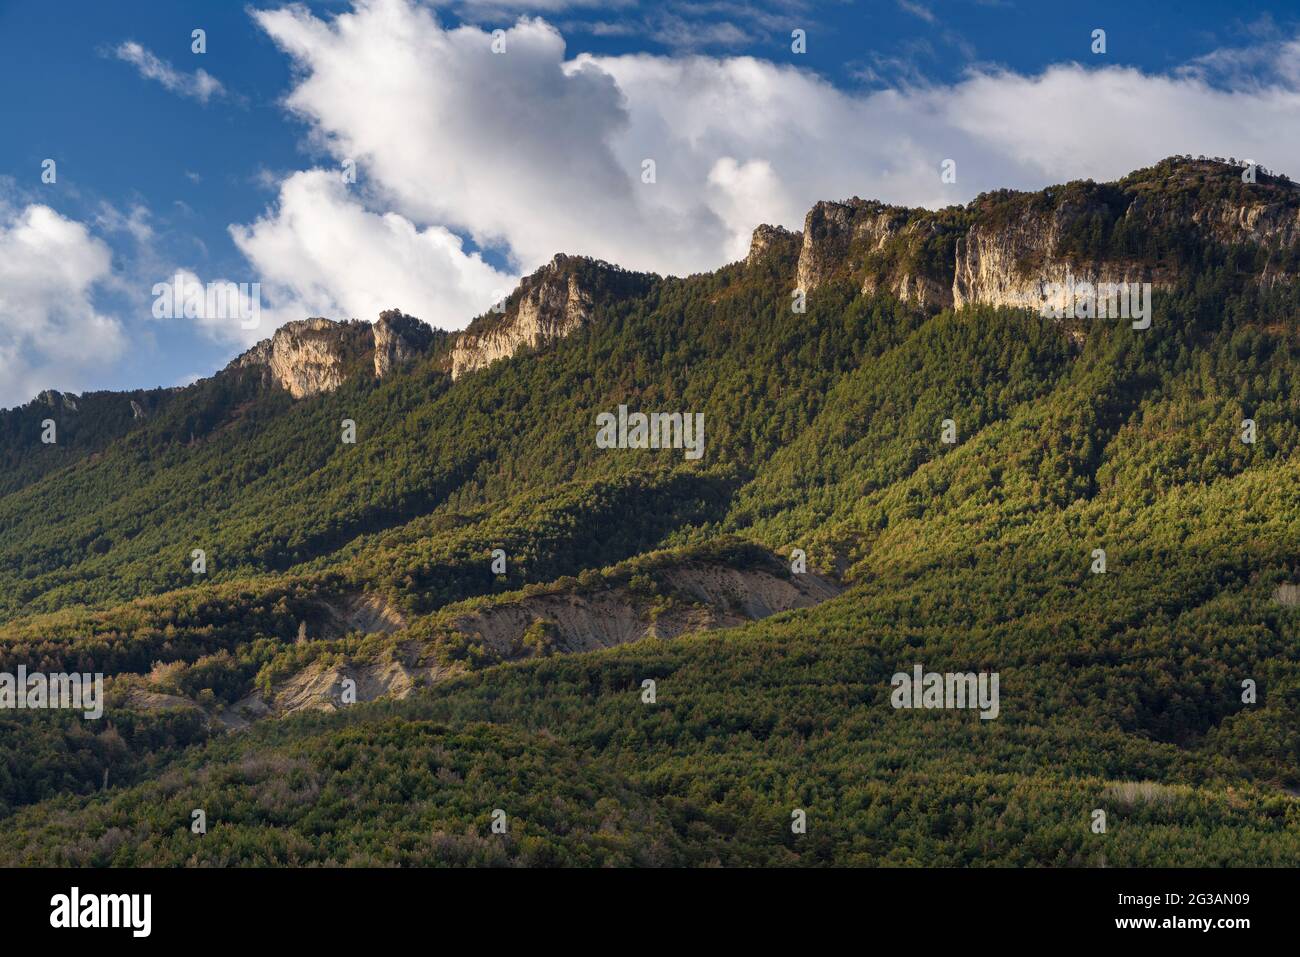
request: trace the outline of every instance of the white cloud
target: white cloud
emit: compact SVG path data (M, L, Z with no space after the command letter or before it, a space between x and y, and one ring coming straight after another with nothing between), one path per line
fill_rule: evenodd
M1221 86L1234 88L1244 91L1254 91L1279 83L1293 90L1300 86L1300 39L1280 37L1267 27L1262 32L1266 35L1260 41L1245 47L1219 49L1195 59L1177 70L1177 75L1218 82Z
M987 157L980 175L988 182L1006 165L1014 187L1018 176L1034 187L1077 178L1112 179L1173 153L1244 156L1295 176L1300 170L1288 167L1300 153L1300 88L1281 86L1250 90L1216 88L1199 79L1152 76L1130 68L1087 69L1077 65L1060 65L1032 78L1005 72L976 74L950 91L935 91L929 95L945 125Z
M224 86L214 77L201 68L192 73L177 70L169 63L161 59L137 42L128 40L118 45L113 52L116 57L135 66L142 77L156 81L170 91L180 95L194 98L205 104L210 98L225 94Z
M1076 178L1112 179L1175 152L1246 157L1297 176L1287 164L1300 154L1300 40L1273 34L1252 47L1217 51L1159 76L1095 61L1054 66L1033 75L983 67L946 86L917 81L874 90L840 89L806 69L744 57L573 54L558 31L540 19L521 19L506 31L506 53L493 54L490 32L471 26L443 29L429 5L405 0L359 0L353 12L322 20L300 5L251 14L296 67L286 106L307 123L312 144L333 162L356 160L358 183L345 187L335 169L256 173L276 199L259 219L229 229L249 268L233 282L263 284L262 326L243 331L237 319L195 316L199 329L229 346L246 346L288 320L316 315L373 319L383 308L398 307L445 328L459 328L556 251L592 255L632 268L685 275L743 257L752 227L764 221L798 229L814 201L858 195L906 205L942 206L1002 186L1031 189ZM108 246L80 224L38 204L14 210L0 200L0 404L26 401L43 387L74 388L76 378L123 355L125 331L94 299L107 290L138 301L153 282L174 276L175 243L162 243L146 208L100 206L94 225L125 257L128 279L113 270ZM152 80L204 102L225 92L206 72L180 73L134 42L114 51ZM462 245L461 234L509 263L498 269ZM957 162L957 184L940 182L940 165L949 157ZM641 181L645 159L656 161L656 183Z
M109 202L101 202L95 220L95 225L101 230L107 232L126 232L138 243L145 244L152 240L154 234L150 222L151 214L148 208L138 203L133 205L128 212L122 212Z
M260 330L242 331L235 322L208 324L208 330L224 340L251 342L267 335L286 320L314 316L374 320L383 309L397 307L443 328L459 327L513 289L518 277L498 272L475 254L467 254L459 237L439 225L421 229L399 213L373 214L353 200L337 171L314 170L295 173L282 184L276 206L251 225L230 227L233 240L249 261L273 308L264 312Z
M909 13L929 23L936 23L936 18L933 12L922 3L911 0L897 0L899 8L905 12Z
M150 316L160 321L191 320L211 339L220 343L247 346L265 337L272 329L262 327L260 282L220 279L204 282L194 271L176 266L166 279L151 284Z
M32 204L19 211L0 209L0 371L0 408L24 404L46 387L75 391L78 379L92 369L119 358L125 349L125 337L118 321L99 312L92 303L92 287L110 279L112 258L107 244L91 235L83 224L63 217L45 205Z
M459 2L446 2L447 6L457 6L484 16L507 16L521 11L540 12L556 12L564 10L597 7L607 10L612 10L634 6L637 0L459 0Z
M708 183L715 188L713 203L731 231L731 238L725 250L725 258L732 261L747 256L754 225L754 211L762 207L772 214L769 219L775 221L792 221L801 217L805 211L790 200L780 180L767 160L752 160L742 164L730 156L724 156L715 163L708 175Z
M712 258L728 236L723 222L698 197L703 176L690 185L696 195L663 185L675 175L676 157L659 141L655 151L636 155L614 148L626 139L628 116L622 93L609 73L589 63L565 63L565 42L554 28L539 20L522 19L505 33L506 53L493 54L490 33L469 27L443 31L429 10L398 0L375 0L327 25L299 7L254 14L263 27L295 60L303 74L287 101L290 108L313 124L319 141L339 160L353 158L375 201L420 223L435 223L469 234L480 247L506 246L526 272L560 252L597 255L629 266L684 271ZM648 157L658 161L658 185L641 183L641 163Z

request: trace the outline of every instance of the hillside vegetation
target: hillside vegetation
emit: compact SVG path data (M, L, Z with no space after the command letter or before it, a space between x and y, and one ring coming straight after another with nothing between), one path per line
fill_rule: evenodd
M890 212L892 236L876 249L848 241L796 313L790 295L808 254L790 234L716 273L651 281L631 273L594 287L590 316L574 331L452 380L444 342L380 379L359 362L338 389L296 401L245 366L149 399L147 415L101 396L60 457L26 445L44 414L30 406L0 418L8 442L0 493L0 669L103 671L111 707L99 722L60 712L0 712L0 863L121 865L1300 865L1300 605L1300 396L1300 297L1296 187L1268 176L1248 186L1230 165L1172 159L1113 184L1073 183L1037 194L988 193L961 210ZM1036 217L1056 224L1011 277L1030 281L1046 260L1156 279L1151 325L1044 318L1035 310L975 302L956 308L897 294L897 277L953 284L951 262L979 231L1031 235ZM928 671L999 673L1000 714L892 708L890 677L919 663ZM704 413L706 454L596 447L595 416L618 409ZM688 570L729 582L790 582L795 548L821 583L787 609L692 588ZM568 633L575 619L545 609L595 607L630 617L637 641ZM1231 218L1223 209L1265 197L1267 215ZM509 626L496 641L465 625L490 618ZM477 322L476 336L507 328L514 313ZM354 705L337 694L348 676L365 692ZM191 833L192 810L205 811L207 834ZM356 422L356 444L340 440L342 420ZM206 552L206 575L191 571L193 550ZM807 833L791 831L794 810L807 812Z

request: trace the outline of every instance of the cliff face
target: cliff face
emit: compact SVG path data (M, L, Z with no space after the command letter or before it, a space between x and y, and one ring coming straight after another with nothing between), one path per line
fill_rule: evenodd
M572 267L577 258L557 255L551 262L524 280L507 302L499 322L486 322L476 330L473 325L458 338L451 355L451 374L453 379L512 355L520 347L538 348L570 333L588 318L592 302L590 292L583 287Z
M375 324L354 320L341 322L317 317L288 323L233 362L230 368L259 370L269 382L288 391L295 400L333 391L349 376L372 366L376 376L382 378L396 368L429 351L437 334L421 321L395 310L383 312Z
M882 291L926 307L962 306L973 303L1039 309L1054 285L1150 282L1155 290L1187 276L1192 249L1250 243L1260 250L1259 282L1267 285L1296 278L1295 247L1300 237L1300 191L1287 181L1261 174L1256 183L1241 182L1241 168L1220 162L1172 158L1113 184L1073 183L1035 193L1002 192L984 195L966 206L935 211L900 208L854 198L844 202L818 202L807 215L794 283L807 294L837 276L852 279L864 295Z
M396 309L384 311L373 325L360 321L339 322L320 317L288 323L232 363L232 368L261 370L267 381L287 390L296 399L336 390L346 378L371 365L375 376L381 379L414 360L433 351L440 341L453 337L445 362L453 379L512 355L521 347L540 348L566 336L582 326L600 304L644 294L659 277L631 272L597 260L561 254L522 282L506 301L502 312L485 314L458 335L441 332Z
M926 211L896 207L855 198L845 202L818 202L807 215L796 275L796 286L808 294L837 275L848 275L860 281L862 294L884 290L897 297L924 306L942 307L951 304L951 270L941 261L937 263L926 261L932 249L950 243L951 226Z
M643 294L658 277L635 273L593 259L560 255L523 281L507 300L502 314L488 313L454 336L446 361L453 379L514 354L520 347L538 348L567 336L588 320L597 304ZM260 370L267 380L298 399L333 391L347 378L370 365L379 379L420 357L431 353L440 342L453 335L436 330L395 308L382 313L373 325L355 320L342 322L317 317L288 323L233 362L230 368Z
M854 198L846 202L818 202L807 215L795 283L808 294L838 275L852 279L866 296L881 291L925 307L939 308L977 303L1016 307L1039 308L1049 283L1077 281L1133 281L1148 276L1134 265L1087 263L1065 255L1058 249L1063 224L1090 210L1062 208L1046 211L1031 208L1007 220L1005 210L997 223L982 222L978 214L966 215L887 206Z
M69 393L62 393L56 390L46 389L39 395L37 401L55 411L72 412L79 412L75 394Z
M567 336L587 322L600 305L645 294L660 277L631 272L597 260L560 254L545 266L523 280L505 302L503 311L482 316L461 333L444 333L396 309L384 311L374 323L313 318L288 323L233 362L231 368L261 370L267 381L287 390L296 399L333 391L349 376L372 364L374 375L381 379L416 359L429 354L449 338L452 342L444 361L453 379L513 355L520 347L539 348ZM780 230L786 240L793 234Z
M513 354L521 347L538 348L569 335L589 319L598 304L609 299L642 294L657 277L630 272L596 260L559 254L545 266L526 278L508 299L502 314L490 314L472 323L457 339L451 352L450 369L453 380Z
M434 330L419 320L394 309L381 313L373 328L374 369L376 377L383 378L395 369L410 362L429 351L436 337Z
M1081 284L1150 282L1158 290L1171 278L1168 267L1149 266L1132 259L1098 257L1068 253L1062 249L1063 230L1080 217L1096 211L1063 206L1045 213L1033 209L1007 222L992 225L977 223L956 240L951 304L956 307L976 303L1017 308L1039 309L1049 298L1049 287Z
M233 367L259 369L274 384L285 389L296 399L332 391L342 383L345 377L345 366L355 350L357 337L349 326L366 325L361 323L341 323L320 317L289 322L275 331L272 337L259 343L235 361Z
M878 248L893 230L890 219L877 204L865 203L855 197L847 202L819 202L807 213L795 284L806 293L811 292L842 268L847 267L851 246L857 241L868 250Z
M791 232L783 227L763 224L757 227L752 236L750 249L745 261L746 265L753 266L771 254L784 254L801 248L803 233Z

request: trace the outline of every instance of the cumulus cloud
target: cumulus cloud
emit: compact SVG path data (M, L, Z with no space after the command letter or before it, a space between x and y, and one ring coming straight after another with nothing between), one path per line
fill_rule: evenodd
M265 337L270 330L262 327L261 300L261 283L254 281L237 282L226 279L203 281L194 271L177 266L167 279L154 283L151 288L152 301L150 315L157 320L191 320L214 341L242 346L247 346Z
M400 214L408 236L443 226L503 252L524 273L561 251L598 256L630 267L680 274L712 268L743 255L749 233L761 221L797 228L814 201L858 195L933 207L969 200L980 191L1005 186L1033 188L1078 177L1109 178L1180 152L1245 156L1278 167L1300 147L1300 101L1289 60L1272 71L1278 82L1244 91L1216 88L1199 75L1150 75L1131 68L1059 65L1032 76L994 69L975 70L953 85L855 91L840 89L809 71L747 57L570 55L560 32L540 19L522 18L505 33L505 53L492 53L492 34L468 25L446 30L429 8L404 0L363 0L353 11L325 21L299 6L253 13L258 23L294 61L298 77L286 105L309 124L316 145L338 160L354 159L365 181L365 202ZM296 217L282 214L258 226L257 264L270 270L281 257L304 276L330 276L311 264L326 244L303 235ZM326 207L370 223L388 220L360 210L349 213L338 195ZM957 161L957 183L943 184L939 172L945 159ZM643 181L644 160L655 161L654 183Z
M272 308L264 313L260 330L243 330L237 322L210 322L206 327L219 338L234 341L257 341L286 320L311 316L376 318L383 309L396 306L437 326L460 326L511 291L519 277L497 271L476 254L467 253L460 238L440 225L421 228L397 213L374 214L352 199L338 171L317 170L297 172L282 183L276 204L251 225L231 227L231 235L261 282Z
M969 200L982 191L1005 186L1032 189L1077 178L1111 179L1175 153L1245 156L1281 169L1300 147L1300 93L1293 84L1243 91L1213 87L1200 79L1149 75L1130 68L1087 68L1074 64L1056 65L1032 77L1001 70L974 71L954 85L854 93L839 90L812 75L756 60L633 56L577 59L613 76L628 101L629 123L617 148L634 154L658 148L674 156L684 184L708 182L717 156L766 163L780 189L752 190L748 218L738 211L727 214L728 221L774 221L797 228L813 201L858 195L903 204L936 207ZM957 161L957 183L942 184L939 171L945 158Z
M31 204L20 210L0 209L0 371L0 408L23 404L44 388L74 389L78 378L92 368L117 359L125 349L125 335L117 320L98 311L92 301L93 287L110 279L112 259L109 247L79 222L64 217L45 205Z
M116 57L135 66L142 77L159 82L165 88L180 95L194 98L205 104L213 97L226 93L221 82L201 68L191 73L178 70L135 41L127 41L118 45L113 52Z
M565 42L554 28L540 20L524 18L504 33L505 53L492 53L492 34L469 26L444 31L429 10L398 0L375 0L327 24L299 7L254 14L264 29L295 61L302 74L286 103L312 125L319 143L339 160L353 159L377 201L420 223L435 223L471 236L479 247L505 249L525 272L559 252L595 255L630 265L686 272L711 259L727 237L724 223L698 196L701 179L689 190L672 187L676 158L663 148L635 155L616 147L627 142L628 113L624 95L610 73L588 62L565 63ZM644 159L658 163L656 185L641 182Z

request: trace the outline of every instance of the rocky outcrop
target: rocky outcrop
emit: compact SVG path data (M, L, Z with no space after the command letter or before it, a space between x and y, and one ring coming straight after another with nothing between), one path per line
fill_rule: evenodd
M803 240L796 273L796 287L808 293L828 279L833 273L847 264L849 249L855 234L857 215L863 203L855 198L847 202L818 202L806 215Z
M397 607L380 594L359 593L325 605L322 626L323 636L327 638L342 637L355 631L364 634L383 633L388 634L403 630L407 625L407 619Z
M513 355L520 347L537 348L571 333L587 319L592 302L589 292L584 289L575 272L568 268L574 258L558 254L551 262L524 280L505 305L500 322L487 322L479 331L472 327L459 337L451 356L451 374L453 379Z
M479 318L455 338L446 360L453 379L507 357L523 347L538 348L569 335L588 320L599 303L643 293L659 277L630 272L604 262L561 254L523 281L503 305L502 311ZM428 353L447 335L396 309L383 312L374 324L315 318L288 323L233 362L230 368L261 370L269 382L287 390L296 399L333 391L366 363L371 363L375 377L382 378Z
M1060 210L1054 215L1028 215L1015 222L990 227L977 224L957 240L951 300L955 307L976 303L998 306L1039 310L1049 301L1052 288L1076 287L1081 283L1130 283L1151 282L1154 289L1164 287L1170 277L1163 272L1122 260L1083 260L1062 254L1058 248L1063 217Z
M404 698L420 687L426 687L454 673L459 669L418 661L407 661L408 657L418 656L418 652L403 648L385 649L377 660L348 664L313 664L276 687L269 699L261 699L273 715L282 716L303 711L326 711L337 710L348 705L343 696L345 678L355 683L355 703L367 702L383 697ZM256 713L256 703L248 702Z
M599 302L605 299L641 294L657 278L646 274L633 273L599 260L558 254L549 263L526 278L504 304L501 314L490 314L472 323L458 338L451 352L450 371L453 379L513 355L521 348L537 349L571 334L588 320Z
M400 310L394 309L381 313L373 328L374 344L374 365L375 375L382 379L395 369L427 353L435 340L434 330L416 318L403 314Z
M260 371L270 383L288 391L296 400L333 391L350 376L372 367L376 376L382 378L395 369L430 351L439 333L419 320L395 309L385 311L374 324L356 320L341 322L319 317L287 323L233 362L229 368Z
M1257 281L1266 286L1296 278L1294 247L1300 237L1300 194L1294 184L1275 178L1243 185L1239 168L1225 163L1174 157L1114 184L1074 183L1031 194L1006 190L981 196L967 206L935 211L894 207L858 199L817 203L807 215L794 283L808 294L837 276L859 280L863 295L883 291L903 300L934 307L980 304L1040 310L1054 289L1081 285L1149 283L1155 291L1187 277L1176 253L1181 243L1255 244L1266 253ZM1166 253L1139 256L1106 239L1120 234L1129 238L1131 248L1144 249L1151 236L1164 237Z
M752 235L750 249L745 261L746 265L753 266L770 253L790 251L800 246L803 234L788 230L780 226L762 224L755 229Z
M669 639L685 633L734 626L793 609L810 607L842 593L842 586L813 572L784 576L767 567L741 568L710 564L690 563L666 570L660 577L664 591L680 599L664 605L662 600L637 594L626 587L604 587L589 591L571 591L495 603L453 620L454 627L506 659L540 653L536 643L530 641L530 634L545 634L546 653L582 652L619 645L649 637Z
M366 323L353 322L343 323L317 317L288 323L276 330L272 337L259 343L234 362L236 368L259 368L276 385L285 389L296 399L333 391L345 380L348 361L355 359L358 345L357 327L368 327Z
M69 393L62 393L56 390L44 390L38 397L38 401L55 411L74 412L79 411L75 394Z
M868 295L880 290L927 308L951 305L951 261L930 264L914 254L934 238L942 236L951 229L927 211L895 207L854 197L846 202L818 202L807 215L796 275L796 286L808 294L836 275L861 276L861 292Z
M1204 177L1223 172L1212 164L1185 163L1181 183L1143 183L1116 196L1105 196L1102 186L1077 192L1070 200L1059 200L1052 189L1039 194L1051 203L1045 210L1040 203L1021 204L1013 216L1000 215L991 224L978 219L957 242L953 289L953 304L983 303L1000 306L1038 308L1047 298L1047 288L1054 285L1151 283L1157 291L1185 278L1177 262L1146 263L1124 256L1120 250L1103 249L1100 255L1086 256L1069 247L1090 218L1104 220L1114 212L1107 203L1123 203L1117 225L1135 236L1183 230L1199 239L1224 244L1256 244L1271 253L1292 247L1300 237L1300 207L1293 190L1262 186L1244 198L1203 201L1197 191L1203 180L1187 176L1192 170ZM1266 285L1291 277L1266 264L1258 279Z
M332 711L381 698L403 699L419 689L428 687L464 670L462 666L446 666L423 660L419 647L411 642L385 648L373 659L343 663L316 661L274 686L269 694L254 692L218 714L217 718L228 730L240 730L259 720L282 717L301 712Z
M1255 244L1265 251L1257 280L1265 286L1297 278L1295 246L1300 237L1300 195L1293 183L1274 177L1248 186L1240 183L1240 169L1225 163L1172 158L1113 184L1073 183L1031 194L1006 190L982 195L966 206L939 210L911 209L858 199L818 203L808 212L802 233L766 224L755 229L745 263L751 267L776 255L796 255L794 286L809 295L833 279L852 281L862 295L882 293L930 309L978 304L1041 310L1053 289L1090 285L1149 283L1156 291L1186 277L1173 250L1205 241ZM562 254L523 280L498 311L480 317L455 337L441 362L454 380L524 349L537 350L564 338L594 319L607 304L646 294L659 279L595 260ZM312 319L286 325L234 364L264 369L267 378L299 398L336 389L362 356L380 379L432 350L442 334L392 309L382 314L368 335L368 324ZM1153 234L1168 242L1162 251L1140 257L1134 254ZM1116 233L1126 242L1106 243Z

